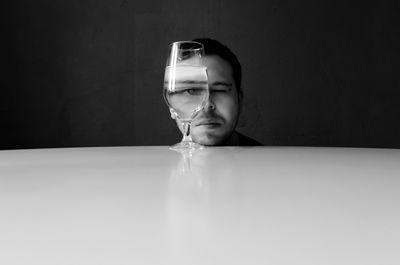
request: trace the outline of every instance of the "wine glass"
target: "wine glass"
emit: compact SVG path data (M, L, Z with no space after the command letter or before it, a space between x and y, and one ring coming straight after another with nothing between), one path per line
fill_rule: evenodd
M190 41L180 41L171 43L165 71L163 95L172 115L182 124L183 130L183 137L181 142L170 147L171 149L179 151L185 151L189 150L202 149L203 146L194 142L193 141L190 134L191 130L191 122L204 107L209 97L208 81L206 68L202 62L204 55L204 48L201 43Z

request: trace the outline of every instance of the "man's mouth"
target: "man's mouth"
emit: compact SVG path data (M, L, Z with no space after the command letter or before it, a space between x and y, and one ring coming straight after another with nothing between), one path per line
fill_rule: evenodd
M217 127L221 125L221 123L217 121L209 120L203 120L198 122L195 125L196 127L199 126L214 127Z

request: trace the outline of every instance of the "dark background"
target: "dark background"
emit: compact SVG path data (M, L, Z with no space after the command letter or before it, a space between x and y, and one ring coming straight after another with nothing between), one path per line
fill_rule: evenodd
M2 77L0 116L1 120L0 149L19 148L130 145L169 145L181 139L162 97L163 72L168 44L173 41L204 37L216 38L226 44L238 55L243 67L243 87L245 94L245 106L238 130L268 145L346 146L359 147L400 147L399 105L400 95L400 44L399 1L275 0L252 1L209 0L199 1L177 0L162 1L94 0L33 0L14 1L3 11L5 20L3 63L6 69Z

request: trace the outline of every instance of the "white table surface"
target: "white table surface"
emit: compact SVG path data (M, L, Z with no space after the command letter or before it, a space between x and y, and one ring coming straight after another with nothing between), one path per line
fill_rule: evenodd
M0 151L0 264L75 264L131 264L186 264L342 264L400 264L400 150L382 149L275 147L232 148L208 148L189 157L185 157L164 147L105 147Z

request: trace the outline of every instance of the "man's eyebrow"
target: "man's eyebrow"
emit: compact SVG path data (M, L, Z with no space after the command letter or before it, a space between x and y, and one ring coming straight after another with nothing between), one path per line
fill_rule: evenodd
M189 80L179 80L181 81L176 81L173 83L178 84L207 84L207 81L203 81ZM165 79L164 84L169 84L169 82L170 81L166 80Z
M232 83L224 82L220 81L218 81L211 84L214 86L223 86L232 87Z

